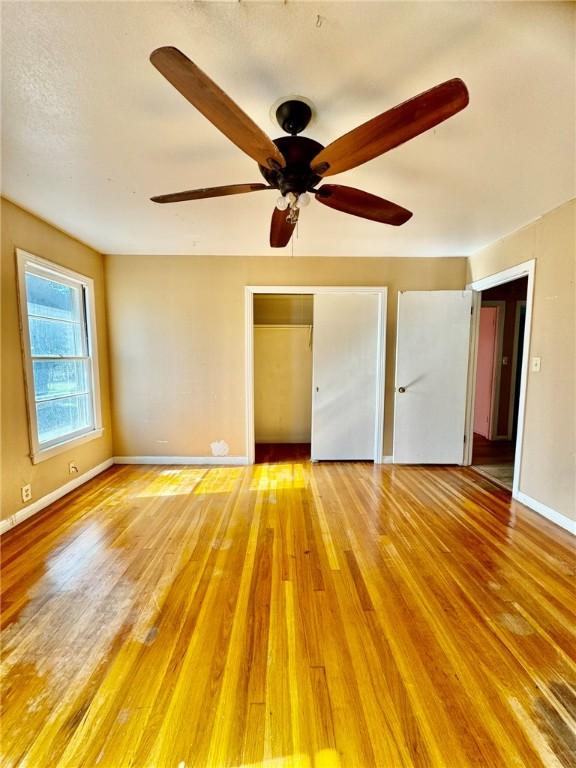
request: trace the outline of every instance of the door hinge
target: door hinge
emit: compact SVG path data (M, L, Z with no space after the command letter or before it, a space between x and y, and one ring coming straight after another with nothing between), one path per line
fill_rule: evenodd
M465 445L467 441L467 437L465 434L463 440L463 441Z

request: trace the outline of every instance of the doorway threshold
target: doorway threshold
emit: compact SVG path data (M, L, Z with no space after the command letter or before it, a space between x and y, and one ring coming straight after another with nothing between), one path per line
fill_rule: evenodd
M495 484L511 492L513 489L513 481L514 465L511 463L505 463L501 464L493 464L471 465L470 468Z
M255 464L272 463L301 462L310 460L310 443L256 443L255 448Z

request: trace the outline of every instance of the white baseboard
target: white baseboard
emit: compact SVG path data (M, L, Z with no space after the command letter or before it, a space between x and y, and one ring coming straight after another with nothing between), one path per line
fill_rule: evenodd
M0 521L0 533L3 533L32 516L70 492L110 467L114 464L114 459L110 458L77 477L48 494L17 511L15 514L4 520Z
M8 530L12 527L13 527L11 523L12 519L13 518L9 517L0 521L0 535L7 531Z
M392 455L383 455L382 458L381 463L384 464L392 464L394 463Z
M147 464L170 465L247 465L249 462L247 456L114 456L114 463L119 464Z
M513 495L514 499L520 502L531 509L574 535L576 535L576 521L571 519L520 491Z

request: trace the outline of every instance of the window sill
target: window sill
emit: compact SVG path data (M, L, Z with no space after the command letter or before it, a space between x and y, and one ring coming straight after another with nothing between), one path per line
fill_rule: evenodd
M74 448L79 445L101 437L105 431L102 427L97 429L49 447L45 449L41 449L31 454L31 459L33 464L37 464L54 456Z

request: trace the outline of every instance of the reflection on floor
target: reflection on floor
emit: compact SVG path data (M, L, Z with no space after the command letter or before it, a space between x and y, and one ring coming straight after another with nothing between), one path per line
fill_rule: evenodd
M310 459L310 443L286 443L282 444L278 443L256 443L255 449L255 463L259 464L266 463L274 463L290 461L305 461Z
M514 458L515 445L514 441L491 441L474 432L472 469L511 491L513 486Z

